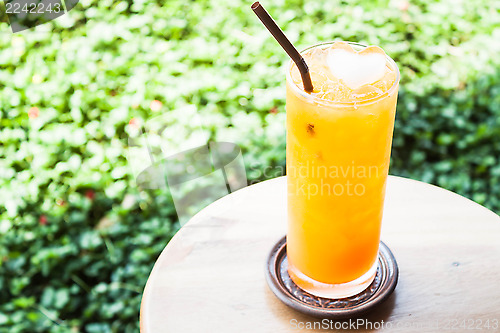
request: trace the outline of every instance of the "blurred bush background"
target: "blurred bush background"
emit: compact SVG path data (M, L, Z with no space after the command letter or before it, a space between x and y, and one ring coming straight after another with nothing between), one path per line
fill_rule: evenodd
M99 1L83 0L70 13L36 29L16 34L9 33L7 22L0 23L0 325L0 332L137 332L141 294L155 259L179 227L171 199L165 191L139 192L126 160L128 136L149 118L189 105L195 106L211 139L231 141L241 145L250 183L280 175L285 162L284 101L284 70L288 58L250 10L250 2L238 0ZM340 1L270 0L263 3L299 49L323 41L339 39L382 46L399 64L401 77L391 173L433 183L461 194L499 213L500 207L500 2L493 0L476 1L456 0L431 1L379 0ZM191 120L179 118L179 125Z

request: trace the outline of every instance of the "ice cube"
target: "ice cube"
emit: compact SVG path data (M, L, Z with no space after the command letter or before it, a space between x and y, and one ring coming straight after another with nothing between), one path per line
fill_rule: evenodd
M327 63L330 70L333 75L344 82L350 89L354 90L368 84L374 83L379 80L384 76L386 67L386 57L385 53L381 48L374 46L368 47L358 52L354 50L351 46L343 42L335 43L329 51L327 57Z
M366 99L375 97L383 93L383 90L377 87L378 86L369 85L365 85L352 91L351 96L352 98L359 99Z

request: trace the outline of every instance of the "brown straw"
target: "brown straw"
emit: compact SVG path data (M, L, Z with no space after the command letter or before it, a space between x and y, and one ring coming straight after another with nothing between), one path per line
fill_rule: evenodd
M302 79L305 91L308 92L313 92L313 87L310 76L308 67L304 59L284 34L283 32L272 18L259 2L256 2L252 4L251 8L270 32L273 36L287 53L297 66L300 72Z

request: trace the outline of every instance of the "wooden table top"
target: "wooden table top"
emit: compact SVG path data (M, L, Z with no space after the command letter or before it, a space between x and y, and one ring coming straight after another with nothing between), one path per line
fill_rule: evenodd
M183 332L323 332L343 326L360 331L409 332L469 331L473 329L490 332L500 331L500 217L487 209L463 197L435 186L412 180L389 176L381 239L391 248L397 260L400 272L398 285L393 295L377 309L358 320L339 322L322 321L301 314L287 307L276 298L266 284L264 270L269 249L286 233L286 177L281 177L244 188L217 201L200 212L177 233L159 257L149 278L143 295L141 311L141 333Z

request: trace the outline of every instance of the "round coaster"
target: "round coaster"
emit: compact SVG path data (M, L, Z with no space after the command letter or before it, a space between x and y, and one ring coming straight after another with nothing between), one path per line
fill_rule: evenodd
M287 271L288 265L286 250L286 235L273 247L268 257L266 269L266 278L269 286L275 295L284 303L292 308L308 315L320 318L337 319L343 319L356 317L371 310L388 298L394 290L397 284L398 276L398 267L394 256L388 247L380 241L377 272L374 280L370 286L359 294L350 297L339 299L331 299L319 297L311 294L299 288L291 279Z

